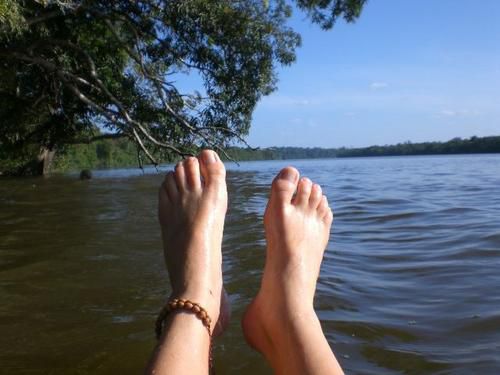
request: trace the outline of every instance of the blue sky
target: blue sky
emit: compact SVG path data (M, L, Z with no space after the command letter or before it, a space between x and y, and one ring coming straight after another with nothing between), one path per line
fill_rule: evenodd
M359 20L353 24L338 23L332 30L326 32L306 20L304 14L296 12L290 24L302 35L303 45L297 52L297 62L289 67L279 68L278 90L260 102L254 114L253 123L248 140L252 146L355 147L411 141L442 141L457 137L500 135L500 1L494 0L369 0Z

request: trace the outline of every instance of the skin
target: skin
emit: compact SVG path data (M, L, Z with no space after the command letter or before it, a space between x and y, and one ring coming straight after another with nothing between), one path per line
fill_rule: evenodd
M328 241L333 215L326 198L322 193L321 187L306 178L299 179L299 172L290 166L280 172L273 182L270 197L264 217L264 222L267 244L266 261L260 290L248 308L242 320L243 332L248 343L265 356L277 374L344 374L335 357L324 335L318 318L313 307L313 301L322 258Z
M268 243L265 268L260 290L248 308L241 323L247 342L265 356L277 374L339 374L343 373L329 346L313 308L313 300L322 257L327 243L333 216L320 187L307 179L299 179L299 172L290 167L282 170L273 182L270 199L263 219ZM173 292L170 298L184 298L198 303L205 308L212 319L211 332L216 333L222 330L228 318L228 304L223 290L221 264L221 245L225 214L227 209L227 194L224 166L215 152L204 149L197 158L189 158L177 165L175 171L168 173L159 191L159 214L167 267ZM177 310L169 314L165 322L164 332L146 370L146 374L207 374L210 340L205 327L195 316L182 310Z
M213 334L218 322L219 328L227 321L228 309L222 283L222 263L221 246L224 221L227 208L227 192L225 180L225 169L217 154L209 150L203 150L197 158L191 157L177 164L175 171L168 173L159 191L159 217L162 233L165 259L172 289L171 298L184 298L198 303L205 308L212 320L211 329ZM210 342L207 330L195 316L177 309L166 318L164 332L146 370L146 374L207 374L209 349Z

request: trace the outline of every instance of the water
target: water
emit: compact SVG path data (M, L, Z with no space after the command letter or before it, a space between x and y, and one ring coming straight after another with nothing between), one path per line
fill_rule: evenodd
M326 253L318 286L316 306L328 339L347 374L499 374L500 367L500 155L452 156L250 162L231 167L228 177L230 202L223 248L226 287L233 305L233 319L229 329L216 346L216 368L220 374L266 374L271 372L262 358L245 345L239 326L239 318L258 288L265 248L263 239L262 216L272 178L281 167L292 163L304 174L322 185L335 211L334 227ZM39 179L1 179L0 187L0 374L136 374L141 372L154 344L153 321L168 291L156 214L157 189L162 177L149 171L144 176L136 169L96 172L93 180L81 182L73 175Z

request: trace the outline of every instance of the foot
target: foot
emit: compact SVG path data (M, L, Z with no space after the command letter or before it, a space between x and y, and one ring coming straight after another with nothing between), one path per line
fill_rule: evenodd
M322 258L328 241L333 215L319 185L313 183L307 178L299 179L299 173L295 168L287 167L280 172L273 182L270 197L264 217L264 223L267 243L266 262L260 290L248 308L242 320L243 329L247 342L257 350L263 353L271 363L278 357L276 349L286 340L287 333L295 323L306 322L317 319L313 307L313 301Z
M159 220L161 226L165 258L172 289L171 298L184 298L198 303L206 309L212 320L212 331L215 336L221 332L228 319L229 313L228 301L223 288L221 246L224 222L227 206L227 194L224 165L216 153L209 150L203 150L198 157L190 157L178 163L174 172L168 172L159 192Z

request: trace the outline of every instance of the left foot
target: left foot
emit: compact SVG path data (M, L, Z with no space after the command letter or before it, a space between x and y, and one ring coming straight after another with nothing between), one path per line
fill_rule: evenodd
M264 217L264 224L267 242L266 259L260 290L245 312L242 322L243 332L248 343L257 350L264 354L275 368L286 367L291 363L276 363L283 360L278 354L290 343L290 336L294 329L304 328L304 324L310 328L315 321L319 325L313 306L316 284L324 251L328 241L333 215L326 198L322 193L321 187L305 178L299 180L299 172L294 168L288 167L283 169L273 182L270 197Z
M214 335L219 334L227 323L229 312L229 305L223 287L221 246L224 222L227 206L227 194L224 166L217 154L210 150L203 150L197 158L191 157L178 163L174 172L168 173L160 189L159 196L159 216L162 232L165 258L172 288L171 298L184 298L198 303L205 308L212 320L211 329Z

